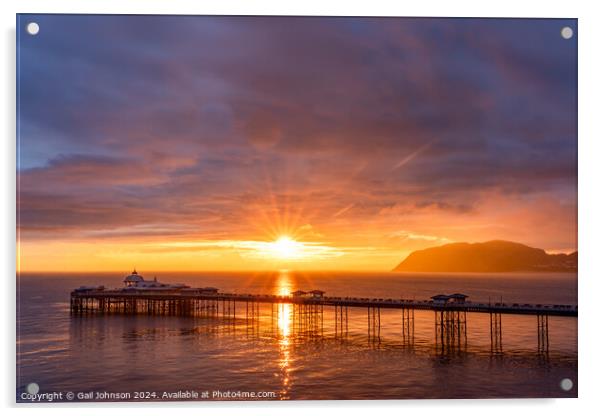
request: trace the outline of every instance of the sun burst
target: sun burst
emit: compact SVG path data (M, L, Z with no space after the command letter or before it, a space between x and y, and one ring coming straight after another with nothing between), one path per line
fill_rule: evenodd
M281 236L275 241L269 244L269 249L272 256L277 258L286 260L295 259L299 259L304 257L306 253L305 247L303 243L296 241L291 238L287 236Z

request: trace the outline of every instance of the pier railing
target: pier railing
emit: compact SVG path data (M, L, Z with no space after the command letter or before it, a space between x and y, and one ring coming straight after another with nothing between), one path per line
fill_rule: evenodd
M81 292L75 291L71 293L72 304L79 299L127 299L184 301L193 299L223 301L310 305L369 308L397 309L440 310L453 310L471 312L508 314L566 316L577 317L578 309L576 305L546 304L471 302L472 301L440 303L430 300L396 299L322 296L318 297L289 296L262 294L245 294L227 293L207 294L191 291L151 291L147 290L135 291L107 290L92 290Z

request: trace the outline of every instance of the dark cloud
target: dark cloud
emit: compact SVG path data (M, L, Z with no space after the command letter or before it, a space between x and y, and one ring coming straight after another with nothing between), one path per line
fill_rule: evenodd
M396 205L463 215L479 210L488 193L516 198L542 194L576 204L576 42L562 39L560 29L567 24L576 28L575 20L541 19L455 19L207 17L35 15L42 29L38 36L21 36L19 51L19 108L22 229L67 232L171 223L183 234L248 229L250 211L267 206L303 205L316 224L353 205L335 219L342 222L347 215L364 222ZM138 230L131 235L152 233Z

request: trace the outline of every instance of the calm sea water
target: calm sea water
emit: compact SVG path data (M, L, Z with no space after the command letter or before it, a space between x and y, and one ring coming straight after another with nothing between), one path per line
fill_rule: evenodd
M381 311L381 329L379 338L369 337L366 309L349 309L349 327L346 336L337 335L334 324L334 311L325 309L323 325L318 334L298 333L289 305L281 305L274 318L270 306L261 307L259 324L251 325L243 318L244 306L239 306L239 318L233 322L210 318L102 315L92 316L70 316L69 295L72 289L81 285L103 284L109 287L120 287L123 276L113 274L89 274L85 275L22 275L18 281L17 342L17 400L21 402L28 383L37 382L41 393L58 392L80 394L87 392L126 393L125 400L135 400L138 392L154 393L158 399L163 393L194 392L214 400L240 399L240 395L265 392L274 399L364 399L533 397L577 397L577 318L549 317L549 352L538 351L536 317L503 315L502 352L492 353L488 314L468 313L466 343L458 348L444 349L435 343L434 312L416 310L413 340L402 337L401 311ZM306 273L282 271L270 273L159 273L160 281L187 283L192 286L215 286L226 292L287 294L296 289L308 290L318 288L333 296L426 298L439 293L467 293L473 301L496 301L529 303L577 304L577 282L575 274L502 274L498 275L370 273ZM568 377L575 383L571 392L562 391L559 381Z

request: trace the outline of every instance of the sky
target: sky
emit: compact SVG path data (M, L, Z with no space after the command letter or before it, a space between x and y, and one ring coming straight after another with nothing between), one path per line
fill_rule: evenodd
M577 33L577 20L283 17L21 15L18 21L18 268L23 271L172 270L266 270L270 269L391 270L413 250L460 241L512 240L555 253L577 250L577 108L576 37L564 40L560 30L567 25ZM32 20L41 26L37 36L28 35L23 27Z

